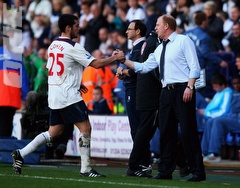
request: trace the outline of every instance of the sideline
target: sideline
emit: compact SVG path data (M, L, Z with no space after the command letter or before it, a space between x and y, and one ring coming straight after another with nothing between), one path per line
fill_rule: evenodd
M95 183L99 184L99 183L103 184L116 185L123 185L137 187L141 187L158 188L178 188L180 187L172 186L163 186L159 185L141 184L127 183L119 182L101 181L89 180L83 179L65 178L58 178L52 177L38 176L20 175L14 175L4 174L0 174L0 176L15 177L29 178L36 179L54 180L69 181L83 182L88 183ZM102 181L102 178L101 179Z

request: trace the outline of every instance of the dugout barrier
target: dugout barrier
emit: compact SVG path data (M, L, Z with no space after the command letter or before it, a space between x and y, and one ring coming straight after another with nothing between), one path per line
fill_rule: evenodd
M91 145L91 157L109 158L128 159L132 148L132 139L130 133L130 128L127 116L122 116L114 115L110 116L88 115L92 126ZM80 154L78 146L79 133L78 129L74 126L73 138L68 141L67 148L65 155L70 156L79 156ZM18 138L16 139L21 140L23 135L20 120L22 116L22 112L17 112L14 117L13 127L13 132L12 136Z
M130 128L127 116L119 116L115 115L109 116L105 116L91 115L89 116L92 127L91 148L91 156L94 157L105 158L124 159L128 159L133 145L132 140L130 133ZM8 159L10 155L10 152L14 149L19 148L11 142L13 143L21 144L22 148L28 141L22 140L22 131L20 121L23 113L17 112L14 117L14 121L13 126L14 126L13 133L13 137L16 137L18 141L12 140L6 142L2 142L3 146L8 142L11 146L8 146ZM67 147L66 156L80 156L78 145L79 133L78 129L75 126L73 133L73 138L68 141ZM240 129L231 132L226 135L226 144L229 146L234 146L235 151L232 155L231 159L236 159L237 151L240 147ZM200 128L199 133L200 139L203 132ZM39 156L35 161L39 163ZM44 151L42 148L39 152ZM1 155L0 157L0 163L1 161ZM32 163L31 161L27 163ZM2 148L6 148L5 146ZM1 151L1 145L0 150Z

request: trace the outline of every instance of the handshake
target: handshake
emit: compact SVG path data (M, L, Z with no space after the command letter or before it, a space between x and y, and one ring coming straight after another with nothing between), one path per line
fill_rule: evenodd
M124 52L118 49L117 49L113 51L112 56L115 56L117 59L116 60L123 64L124 64L124 63L126 60L124 53Z

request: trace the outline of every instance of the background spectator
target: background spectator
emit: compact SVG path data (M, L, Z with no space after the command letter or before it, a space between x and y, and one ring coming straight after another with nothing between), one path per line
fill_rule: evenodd
M108 27L108 23L104 17L102 16L101 7L96 3L94 4L92 4L90 9L91 13L93 16L93 18L87 22L85 22L86 26L85 29L80 29L80 34L85 34L85 41L84 46L86 49L86 50L90 52L90 53L99 48L100 42L98 35L99 29L102 27Z
M223 29L223 20L216 16L217 10L217 6L214 1L208 1L204 3L204 11L208 18L208 24L206 29L208 33L211 38L211 51L222 51L223 49L222 43L221 42L223 38L224 34Z
M47 94L47 80L48 72L46 68L47 58L47 49L45 48L40 48L38 51L38 53L33 52L31 49L29 50L25 48L24 53L24 59L23 57L24 64L30 83L30 90L36 91L38 94L46 96Z
M112 44L112 43L109 36L108 28L104 27L103 27L99 29L99 33L98 34L100 41L101 42L99 46L99 50L105 55L107 54L107 51Z
M157 19L159 15L156 5L156 3L149 3L146 7L146 13L147 17L146 20L146 25L147 29L146 36L147 38L152 30L153 31L155 27Z
M117 83L117 79L111 70L108 66L98 69L89 66L84 69L82 79L82 84L86 86L88 90L88 92L82 95L83 98L86 105L93 100L93 89L97 86L101 86L103 90L104 98L106 99L110 109L113 113L114 104L113 99L113 94L112 92L114 88L115 88ZM99 50L95 50L92 54L95 58L100 59L104 58L104 57L103 53ZM93 109L88 109L91 110Z
M89 110L89 114L105 115L109 115L113 113L109 108L107 100L103 97L103 88L102 90L101 86L96 86L93 90L93 101L91 101L89 102L87 107L89 108L87 109L91 109L93 110Z
M188 24L186 28L186 30L193 29L195 25L194 18L194 13L196 13L198 11L203 11L204 7L203 9L204 5L203 0L193 0L191 5L189 7L188 20Z
M91 4L90 2L82 2L80 6L81 8L79 22L79 26L82 31L80 33L80 43L83 47L85 44L85 32L84 32L87 26L87 24L92 18L93 20L93 15L90 10Z
M235 0L223 0L225 1L221 1L223 2L222 7L222 11L226 12L229 16L230 15L231 9L235 4Z
M221 152L221 148L224 143L226 139L226 134L230 132L231 131L236 130L240 128L239 118L240 108L240 79L239 75L235 77L234 76L233 82L232 80L234 90L231 102L231 113L226 115L227 116L218 117L214 118L211 122L206 125L204 131L201 144L203 153L205 156L203 159L204 162L213 163L217 163L221 161L221 157L222 153Z
M62 9L66 4L66 0L53 0L51 1L52 3L52 13L50 17L51 24L52 23L53 23L57 22L60 17L62 13Z
M128 0L129 9L128 9L126 17L126 21L129 23L133 20L140 20L144 22L146 21L146 14L143 8L143 7L138 4L138 0Z
M177 32L179 33L183 33L186 29L189 22L188 20L190 1L188 0L177 0L175 5L170 12L171 15L176 19L177 23Z
M31 22L34 21L36 15L42 15L46 16L50 18L50 17L52 13L52 5L50 1L48 0L33 0L30 4L27 10L26 19Z
M116 17L120 18L123 24L123 28L121 28L119 29L125 31L127 28L128 24L126 19L126 15L129 8L128 4L128 0L115 0L116 12ZM118 29L117 27L116 29Z
M240 51L240 22L235 22L232 27L232 33L225 44L224 49L225 47L225 51L229 52L233 52L235 57Z
M44 27L44 20L46 19L50 19L50 18L52 14L52 4L47 0L35 0L30 3L30 4L26 14L26 19L30 22L34 35L35 38L40 38L38 37L42 34Z
M219 74L220 75L215 75L212 79L211 83L212 83L213 90L216 92L209 104L208 104L204 110L199 110L199 113L203 115L206 119L210 119L215 118L220 116L224 116L230 112L230 105L232 94L232 89L228 86L226 78L223 75Z

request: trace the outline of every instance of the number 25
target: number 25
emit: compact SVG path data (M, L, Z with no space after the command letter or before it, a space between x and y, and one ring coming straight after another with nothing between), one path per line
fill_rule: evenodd
M52 57L52 64L49 71L48 75L51 76L53 76L54 73L52 69L53 69L53 65L56 63L60 66L60 70L57 72L57 76L61 76L63 74L64 70L64 65L61 61L60 59L64 57L64 54L57 53L55 57L54 53L50 53L49 56Z

